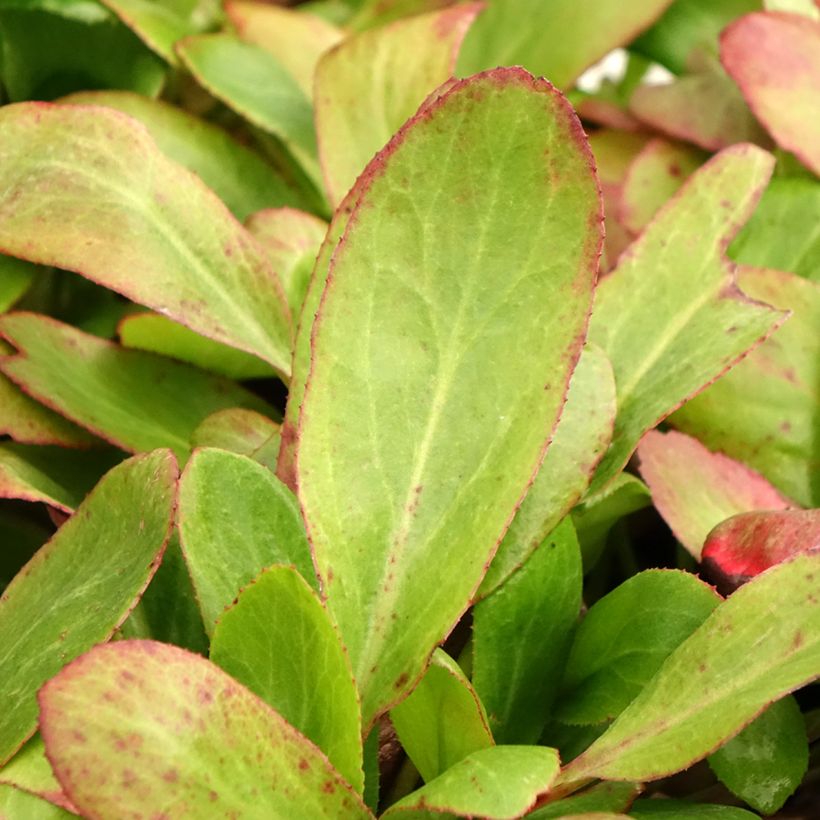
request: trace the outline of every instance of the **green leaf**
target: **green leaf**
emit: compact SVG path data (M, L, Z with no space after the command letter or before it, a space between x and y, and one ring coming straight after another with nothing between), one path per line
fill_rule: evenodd
M29 820L73 820L76 815L33 795L9 785L0 784L0 812L4 818L29 818Z
M380 816L385 819L410 817L416 820L434 820L444 814L466 817L479 816L488 820L503 820L521 817L535 802L539 795L547 792L558 773L559 763L555 750L537 746L496 746L476 752L453 766L437 778L396 803Z
M577 119L557 92L520 69L500 69L454 85L400 132L366 170L354 217L334 255L313 338L313 364L301 417L297 468L300 499L329 606L342 632L362 697L364 728L405 695L421 676L428 656L466 609L513 514L538 467L582 347L600 241L600 205L589 154ZM518 207L497 209L497 202L515 202Z
M727 71L735 81L757 117L780 146L792 152L816 174L820 175L820 22L801 15L782 13L752 13L731 24L721 35L721 59Z
M636 802L630 810L629 816L637 820L650 820L654 818L668 818L668 820L751 820L758 816L744 809L728 806L696 803L683 800L661 799L644 799Z
M211 34L186 38L177 44L176 49L183 63L204 88L254 125L278 138L298 162L317 186L322 182L317 158L316 137L313 123L311 103L290 75L272 55L260 47L244 42L231 34Z
M17 355L0 361L3 372L65 416L100 435L121 448L135 452L170 446L181 458L187 456L192 432L207 415L225 407L243 406L262 411L271 411L267 404L236 384L155 355L126 349L89 335L46 317L33 314L15 313L0 317L0 331L18 350Z
M581 553L571 521L567 517L540 545L521 568L505 584L475 606L473 612L473 682L488 712L493 735L499 743L534 743L540 738L560 685L560 670L564 667L572 633L581 609L582 581Z
M11 508L10 505L4 505L0 511L0 541L4 546L0 554L0 592L4 589L21 568L48 539L53 532L53 527L41 520L35 521L23 511Z
M548 4L538 0L491 0L470 31L459 58L458 75L463 76L498 65L521 65L535 74L542 75L559 88L569 87L586 69L617 47L625 44L660 16L672 0L635 0L627 5L615 0L552 0Z
M0 255L0 313L4 313L18 301L27 291L40 271L41 267L10 256Z
M452 76L459 48L468 28L481 8L476 4L467 4L395 21L391 26L373 29L349 38L322 58L316 70L316 120L320 151L327 192L332 204L339 203L376 152L382 149L403 123L412 116L428 96Z
M615 373L618 408L613 443L598 470L592 487L598 489L620 472L642 436L688 398L715 379L784 319L777 311L746 298L736 287L734 272L723 257L723 249L742 222L750 215L770 174L774 158L752 145L740 145L724 150L694 174L652 221L623 258L616 269L599 284L589 337L607 352Z
M273 566L263 572L241 592L237 602L222 614L214 629L210 656L212 661L274 708L280 715L327 754L329 760L357 791L363 791L362 745L359 703L348 660L327 612L305 580L291 567Z
M572 724L595 724L617 717L642 690L672 652L702 624L722 600L710 587L690 573L674 570L647 570L632 577L596 603L582 621L573 642L564 671L562 693L556 711L557 719Z
M478 598L486 597L504 583L529 557L577 503L587 488L597 465L611 440L615 414L615 385L611 366L603 353L593 346L587 346L583 351L571 379L566 401L545 458L535 478L502 541L478 592Z
M749 582L721 604L705 622L668 657L658 673L604 734L562 772L565 783L590 778L643 781L656 779L683 769L710 753L715 747L731 738L771 703L820 675L820 599L816 596L820 553L811 553L776 566Z
M41 447L4 442L0 444L0 497L42 502L65 512L73 511L105 472L121 460L121 454L108 450L73 451L60 447Z
M481 700L457 663L441 650L437 648L422 679L410 695L390 712L391 721L407 754L424 780L428 783L474 752L495 745Z
M45 755L45 748L40 734L35 734L23 747L0 771L0 783L12 786L68 809L73 808L62 791L62 787L54 776L51 766ZM7 815L11 818L15 817L26 818L40 818L39 814ZM7 808L0 798L0 810Z
M0 108L0 125L5 136L0 151L0 247L12 255L74 271L182 323L198 333L262 357L285 375L290 367L290 320L283 292L257 243L195 175L167 159L142 126L123 114L106 108L23 104Z
M539 808L527 815L528 820L559 820L566 817L587 812L626 812L639 791L639 787L629 783L600 783L579 794L551 803Z
M807 769L809 753L805 724L799 708L793 697L787 697L775 703L708 759L709 765L718 777L732 792L759 812L767 815L775 813L799 786Z
M192 455L180 482L178 520L181 542L208 634L213 633L215 623L243 588L265 568L275 563L293 564L311 585L316 585L311 557L298 505L292 494L269 470L248 458L221 450L201 448Z
M0 715L0 763L7 761L35 730L37 721L36 693L39 687L71 660L98 642L107 640L127 616L158 566L172 525L177 469L170 452L159 451L129 460L110 471L74 514L13 580L0 600L0 698L5 705Z
M803 506L820 506L820 454L815 445L820 435L820 334L820 283L777 271L745 269L739 278L740 288L751 297L792 312L790 318L777 333L714 384L679 410L669 421L676 427L696 437L712 450L719 450L759 471L780 490Z
M803 15L815 20L820 20L820 8L811 0L763 0L763 6L766 11L780 11Z
M795 506L755 471L721 453L713 453L695 439L673 431L666 433L651 431L644 436L637 450L641 474L651 489L653 503L679 541L699 561L705 538L716 525L736 514L756 510L780 510Z
M71 799L82 813L98 817L148 816L237 817L294 817L362 820L373 817L349 785L343 781L324 755L264 702L205 659L172 646L148 641L128 641L98 646L75 661L40 691L41 730L57 776Z
M226 410L218 411L205 419L193 433L191 441L193 447L214 447L246 456L275 472L280 440L279 425L267 417L253 411L240 408L233 408Z
M238 219L243 220L251 214L262 209L281 206L304 207L308 205L304 197L256 153L234 139L219 127L162 101L149 99L134 93L113 91L99 92L78 92L61 99L62 104L99 105L115 109L141 122L166 156L199 176L206 185L214 191Z

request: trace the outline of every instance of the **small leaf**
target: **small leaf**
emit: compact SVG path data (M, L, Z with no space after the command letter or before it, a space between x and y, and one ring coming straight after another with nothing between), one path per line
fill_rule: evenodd
M617 717L642 690L673 651L700 626L718 605L721 599L712 588L687 572L672 570L647 570L633 576L595 604L582 621L574 639L564 671L561 697L556 709L557 719L572 724L593 724Z
M488 725L486 713L479 697L457 663L441 650L437 648L422 679L410 695L390 712L390 717L404 749L424 780L428 783L474 752L494 745L493 737Z
M373 816L324 755L270 707L207 660L175 647L150 641L128 641L95 647L46 684L40 692L41 728L49 758L68 796L81 812L96 817L157 817L164 813L173 817L284 817L300 815L313 818L364 820Z
M274 708L280 715L327 754L329 760L355 789L361 793L363 786L361 725L358 697L345 653L326 611L304 579L291 567L273 566L263 572L241 592L237 602L223 613L214 629L210 656L212 661Z
M759 812L768 815L778 811L800 784L808 766L809 752L804 720L796 701L790 696L775 703L724 746L708 758L709 765L718 777L732 792Z
M202 449L196 451L188 462L180 482L178 520L182 546L209 636L213 633L215 623L243 588L273 563L293 564L312 586L316 584L310 552L297 502L290 491L267 469L248 458L218 449Z
M192 435L191 442L193 447L209 447L222 449L248 457L275 471L279 447L279 425L267 417L253 411L240 408L233 408L226 410L218 411L205 419L196 429Z
M801 555L756 577L721 604L693 634L670 655L650 683L596 742L562 772L562 781L571 782L589 778L644 781L657 779L690 766L739 732L770 703L820 676L820 599L817 595L820 552Z
M539 795L548 791L558 773L559 763L555 750L537 746L494 746L474 753L453 766L437 778L394 804L381 816L384 820L409 817L415 820L433 820L444 813L466 818L478 816L487 820L509 820L520 817L532 807Z
M40 685L62 668L64 664L100 641L106 641L127 616L157 568L170 533L175 496L177 468L169 451L159 451L130 459L109 472L79 508L13 580L0 599L0 644L5 648L0 662L0 698L5 706L0 713L0 763L7 761L35 730L37 713L35 694Z
M681 544L699 561L706 536L719 523L736 514L756 510L783 510L795 505L783 496L755 471L721 453L712 453L695 439L673 431L665 433L651 431L643 437L637 451L641 474L651 489L653 503Z

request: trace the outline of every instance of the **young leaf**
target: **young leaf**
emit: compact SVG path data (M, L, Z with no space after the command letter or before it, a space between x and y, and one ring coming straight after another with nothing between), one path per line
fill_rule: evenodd
M316 119L320 153L328 194L332 204L339 203L376 152L380 150L405 121L413 115L427 96L453 75L459 46L481 6L471 3L399 20L383 28L375 28L349 38L322 58L316 70Z
M801 15L767 12L746 15L729 26L721 35L721 59L726 69L738 85L754 113L780 146L795 153L815 174L820 174L820 22Z
M576 795L551 803L539 808L527 815L528 820L559 820L578 814L592 812L610 812L615 813L627 811L632 802L640 791L640 787L630 783L608 783L602 782Z
M290 319L283 292L258 245L195 175L166 158L143 127L129 117L107 108L24 103L0 109L0 123L4 136L0 152L0 247L4 252L32 261L72 270L184 324L198 333L262 357L285 375L290 367Z
M188 463L180 482L178 519L181 542L208 634L213 633L215 623L243 588L273 563L293 564L308 582L315 586L315 577L309 549L296 500L290 492L269 470L248 458L218 449L202 449L195 452Z
M676 427L696 437L712 450L719 450L759 471L779 489L803 506L820 506L820 454L815 445L820 434L820 379L817 372L820 359L820 284L778 271L745 269L739 278L740 287L751 297L793 312L782 328L736 367L677 412L669 421Z
M710 587L690 573L673 570L647 570L632 577L596 603L582 621L574 639L564 671L562 694L555 712L558 719L571 724L596 724L618 716L641 691L673 651L700 626L722 600Z
M210 655L211 660L273 707L280 715L327 754L329 760L354 788L361 793L363 786L361 726L358 697L346 656L326 611L306 581L293 568L275 565L264 571L241 592L236 603L222 614L214 629Z
M537 746L495 746L474 753L453 766L437 778L394 804L381 817L385 819L410 818L414 820L433 820L443 814L465 817L478 816L487 820L505 820L520 817L533 805L539 795L547 792L558 773L559 763L555 750Z
M155 355L127 349L84 333L50 318L34 314L14 313L0 317L0 333L19 350L16 356L0 360L0 368L29 392L68 417L123 449L136 452L170 446L181 458L188 454L191 434L205 417L219 409L241 405L264 412L272 411L265 402L234 383Z
M441 650L436 649L424 676L408 698L391 710L390 717L404 749L422 777L428 783L474 752L495 745L481 700L457 663Z
M276 467L280 438L279 425L267 417L253 411L236 408L216 412L205 419L194 432L191 439L192 446L218 448L249 457L267 467L273 472Z
M598 470L592 486L599 489L622 469L642 436L686 400L726 370L783 320L783 315L765 305L747 299L736 287L734 273L723 257L723 248L753 209L774 165L772 156L749 144L725 149L693 175L674 198L665 205L621 259L617 268L599 284L589 337L606 351L612 363L617 387L618 412L613 443Z
M172 646L148 641L126 641L95 647L47 683L40 692L41 731L56 774L72 802L84 813L95 817L224 816L343 818L362 820L373 816L324 755L264 702L205 659Z
M721 604L705 622L668 657L658 673L604 734L562 772L565 783L590 778L643 781L656 779L688 767L736 734L769 704L820 675L820 599L817 595L817 581L820 571L820 552L801 555L756 577Z
M364 728L407 693L421 676L428 656L465 610L517 505L536 471L581 350L600 241L600 202L580 125L558 92L519 69L501 69L457 83L405 126L366 170L355 213L335 254L313 335L313 364L301 414L297 468L300 499L329 606L342 631L362 697ZM516 210L496 207L500 202L518 202ZM383 261L373 267L375 249Z
M0 713L0 763L7 761L35 730L37 718L35 691L68 662L98 642L107 640L131 610L157 568L172 526L177 467L169 451L159 451L129 460L110 471L78 509L7 587L0 600L0 698L5 706Z
M571 522L568 517L549 535L524 564L505 584L475 606L473 612L473 682L488 712L493 735L499 743L533 743L539 739L559 689L561 671L565 663L572 633L580 612L582 587L582 569L580 548Z
M799 785L807 769L809 753L805 724L799 708L793 697L787 697L775 703L708 759L709 765L721 781L735 794L759 812L769 815L778 811Z
M641 475L651 489L653 503L682 545L699 561L705 538L717 524L734 515L755 510L782 510L795 506L757 473L744 465L720 453L712 453L694 438L672 431L665 433L651 431L643 437L637 451Z

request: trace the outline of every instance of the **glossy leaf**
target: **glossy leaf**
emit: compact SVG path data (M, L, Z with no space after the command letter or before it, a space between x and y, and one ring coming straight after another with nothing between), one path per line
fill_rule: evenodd
M248 458L221 450L202 449L195 452L185 469L180 484L178 519L182 545L208 634L212 634L216 621L244 588L265 568L275 563L293 564L308 582L315 586L313 566L297 502L290 492L269 470Z
M373 29L349 38L322 58L316 72L316 122L326 187L332 204L339 203L376 152L382 149L403 123L415 113L427 96L453 75L459 46L481 7L472 3L399 20L386 27ZM406 58L409 53L414 55L411 61Z
M473 608L473 682L488 712L493 733L498 743L532 743L539 739L558 691L572 633L580 613L582 588L582 567L580 550L571 521L566 518L540 545L521 568L499 589Z
M466 608L513 513L537 469L582 346L600 240L600 204L579 122L554 90L519 69L500 69L454 85L406 126L366 171L354 216L335 255L313 336L313 364L302 411L297 465L299 496L329 606L341 629L362 697L364 727L408 692L422 674L426 658ZM498 201L518 202L518 209L497 211L493 206ZM433 175L426 170L430 163L441 163ZM383 263L372 267L376 249Z
M428 783L474 752L495 745L481 700L457 663L441 650L436 649L424 676L410 695L390 712L390 718L404 749L424 780Z
M498 746L476 752L450 768L442 775L396 803L381 815L386 820L394 818L412 818L416 820L433 820L443 814L465 817L479 816L488 820L505 820L520 817L534 804L538 796L549 789L558 772L559 762L555 750L537 746Z
M4 252L37 262L76 271L209 337L262 357L284 374L290 371L290 321L282 290L257 244L195 175L166 158L143 127L121 113L109 109L74 106L47 107L26 103L0 109L0 122L4 135L0 156L0 245ZM55 143L60 145L59 157L52 152Z
M679 541L699 561L705 538L715 526L734 515L755 510L780 510L795 506L755 471L721 453L712 453L695 439L673 431L666 433L651 431L642 439L637 452L640 462L640 472L652 491L653 503Z
M40 267L10 256L0 255L0 313L6 312L28 290L37 275L41 271Z
M633 576L595 604L582 621L575 636L564 671L562 696L556 709L557 719L572 724L593 724L617 717L642 690L672 652L702 624L722 600L710 587L691 574L673 570L647 570Z
M820 454L815 445L820 435L820 358L820 284L778 271L745 269L738 278L740 286L750 297L790 311L791 315L783 327L735 368L682 408L670 420L675 427L696 437L712 450L719 450L759 471L780 490L803 506L820 506Z
M191 441L194 447L214 447L249 457L267 467L273 472L276 468L280 436L278 424L267 417L253 411L237 408L220 411L206 418L193 433Z
M626 812L640 789L631 783L608 783L602 782L576 795L554 802L549 803L527 815L530 820L559 820L566 817L587 812Z
M36 693L41 684L63 667L65 663L99 642L107 640L135 604L158 565L172 526L177 468L169 451L159 451L129 460L108 473L77 511L14 579L0 598L0 634L3 651L0 661L0 695L5 706L0 715L0 763L8 760L35 730L37 719Z
M721 34L721 59L727 71L736 82L755 114L780 146L795 153L807 166L820 176L820 22L801 15L768 12L750 14L733 23Z
M754 579L721 604L705 622L669 656L657 674L614 723L589 749L566 768L561 777L568 783L590 777L644 781L656 779L689 766L735 735L769 704L820 675L820 598L816 595L820 553L810 553L781 564Z
M137 452L167 446L181 456L187 455L192 432L205 417L219 409L236 406L244 406L264 412L270 410L267 404L236 384L154 355L125 349L43 316L18 313L0 317L0 331L18 350L17 355L0 361L3 372L19 383L29 392L66 416L124 449Z
M234 816L239 818L294 816L294 812L317 818L373 818L371 814L318 749L261 700L205 659L168 645L147 641L126 641L97 647L71 664L40 691L41 730L58 779L79 811L92 816L150 818L166 813L174 817ZM86 719L93 711L94 721Z
M589 337L603 348L612 362L617 388L618 413L612 445L597 472L593 487L601 487L621 470L643 435L682 403L720 375L784 319L779 312L746 298L736 286L734 272L723 258L723 249L742 222L750 215L774 164L770 155L748 144L726 149L700 169L653 219L610 275L599 284Z
M766 815L776 812L798 787L807 769L809 753L804 720L796 701L790 696L775 703L735 737L709 757L709 765L724 785L754 809Z

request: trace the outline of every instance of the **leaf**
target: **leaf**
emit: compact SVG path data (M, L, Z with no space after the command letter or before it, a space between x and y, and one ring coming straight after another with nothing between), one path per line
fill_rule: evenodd
M435 649L423 678L410 695L390 712L390 718L404 749L425 782L430 782L473 753L495 745L484 708L472 685L456 662L440 649Z
M129 350L87 334L47 317L34 314L16 313L0 317L0 332L19 350L16 356L0 360L0 368L28 391L66 416L124 449L136 452L170 446L181 458L187 455L192 432L205 417L219 409L236 406L243 406L263 411L270 410L267 404L236 384L151 354Z
M11 509L7 504L0 511L0 543L5 544L0 554L0 592L4 589L21 568L48 539L53 532L53 527L41 521L34 521L19 510Z
M648 570L634 575L594 605L578 627L564 670L562 692L555 713L560 721L572 724L595 724L617 717L643 689L671 653L702 624L722 600L712 589L690 573L676 570Z
M820 22L801 15L767 12L749 14L734 22L721 34L721 59L727 71L735 81L755 114L780 146L794 153L816 174L820 174Z
M246 456L275 472L280 440L279 425L267 417L253 411L240 408L233 408L215 413L205 419L193 433L191 441L193 447L214 447Z
M95 644L108 639L130 612L158 566L172 525L177 469L172 455L164 450L131 459L109 472L74 514L14 579L0 598L0 697L5 706L0 715L0 763L6 762L35 731L37 720L35 694L42 683L58 672L65 664Z
M192 330L265 359L282 374L290 372L290 322L284 296L258 245L196 176L166 158L142 126L120 113L100 107L47 106L25 103L0 109L4 138L0 152L0 246L4 252L36 262L72 270L188 326Z
M729 249L729 256L739 263L788 271L797 275L820 282L820 235L814 215L820 211L820 180L795 177L773 178L751 218L736 237ZM790 236L790 242L779 241L786 233Z
M321 175L318 164L315 133L310 102L291 76L273 56L262 48L245 42L230 34L209 34L185 38L177 44L176 50L184 65L205 89L254 125L275 136L282 142L315 184L320 184Z
M736 515L720 523L709 533L704 545L702 559L704 570L712 577L717 579L718 588L724 588L731 591L754 576L800 552L820 549L820 510L784 510L772 512L753 512Z
M651 489L653 503L676 537L698 562L707 535L719 523L736 514L756 510L786 509L794 505L777 491L760 475L743 464L720 453L712 453L695 439L673 431L666 433L651 430L643 437L637 451L642 476Z
M45 755L45 748L40 734L35 734L15 756L0 770L0 783L22 790L60 807L72 812L72 817L77 811L62 792L62 788L52 772L51 766ZM18 817L31 817L39 819L41 815L33 812L29 814L8 815L9 818ZM0 810L9 808L0 797ZM0 794L8 798L10 792L0 788Z
M721 604L705 622L668 657L657 674L605 733L563 771L562 781L571 782L591 777L619 780L651 781L688 767L734 736L769 704L820 675L820 598L816 595L820 553L809 553L777 566L749 582Z
M554 802L549 803L527 815L530 820L559 820L566 817L586 812L626 812L639 791L639 787L629 783L607 783L603 782L596 785L576 795Z
M572 633L580 613L582 589L582 569L580 548L571 522L567 517L540 545L521 568L499 589L476 605L473 610L473 682L489 714L493 734L499 743L529 743L538 742L560 686L560 672L566 661Z
M275 563L293 564L312 586L316 583L309 549L297 502L288 489L266 468L245 457L217 449L199 449L189 460L180 482L178 521L182 547L203 616L207 633L212 636L215 623L243 588L265 568Z
M794 698L788 697L775 703L720 749L709 757L709 765L718 777L732 792L759 812L768 815L778 811L799 785L807 770L809 752L805 726L801 712Z
M618 413L612 446L598 469L592 488L600 488L622 469L644 433L655 426L681 404L730 367L783 320L783 314L746 298L737 288L733 271L721 254L736 229L752 211L774 163L770 155L748 144L726 149L703 166L660 211L619 262L618 267L599 284L589 333L591 340L602 347L612 362L617 388Z
M382 149L403 123L413 115L429 94L452 76L459 47L481 6L473 3L398 20L383 28L375 28L351 37L322 57L316 71L316 119L320 153L327 191L332 204L339 203L376 152ZM407 54L413 54L413 60L408 61Z
M684 800L660 799L653 799L647 798L636 802L630 810L629 816L637 820L649 819L658 817L673 820L751 820L758 816L743 809L730 806L696 803Z
M71 451L61 447L40 447L4 442L0 444L0 497L42 502L65 512L72 512L105 472L121 460L120 454L110 450Z
M227 15L241 39L264 49L274 56L295 80L307 98L313 98L315 69L321 55L342 40L344 35L340 29L315 15L304 11L240 0L229 0L225 5Z
M559 88L569 87L585 70L615 48L627 43L660 16L672 0L637 0L627 6L614 0L553 0L549 4L536 0L490 0L484 13L479 17L466 39L459 58L458 75L463 76L498 65L521 65L533 73L544 77Z
M811 0L763 0L763 6L766 11L781 11L804 15L814 20L820 20L820 8Z
M763 474L774 486L803 506L820 506L820 453L816 448L820 430L820 336L816 333L820 323L820 283L777 271L744 269L739 278L740 287L751 297L791 311L791 316L781 329L736 367L677 412L670 420L675 427L698 438L706 446L743 462Z
M167 158L198 175L207 186L213 190L238 219L243 220L254 212L267 208L284 206L307 207L308 203L296 188L292 186L273 168L256 153L234 139L224 130L175 106L128 92L116 91L98 92L91 91L76 93L61 99L60 103L80 105L100 105L119 111L141 122Z
M211 660L265 701L280 715L327 754L329 760L359 793L363 788L361 725L358 697L345 653L326 611L308 584L294 569L284 566L273 566L263 572L241 592L237 602L223 613L215 627L211 644Z
M146 312L126 316L118 325L118 334L123 347L161 354L231 379L248 379L272 377L274 373L269 364L257 357L199 335L186 327L159 314Z
M91 816L149 818L165 813L174 817L288 817L297 813L310 818L373 818L370 813L319 750L262 701L207 660L172 646L148 641L128 641L95 647L46 684L40 692L41 730L58 779L79 810Z
M497 551L478 591L478 598L485 598L496 590L527 561L529 557L577 503L587 488L596 467L611 439L615 415L615 386L611 366L603 353L593 346L586 346L582 353L571 380L566 402L543 462Z
M465 817L479 816L488 820L503 820L520 817L533 805L538 795L547 792L558 773L559 763L555 750L537 746L496 746L476 752L453 766L437 778L394 804L380 816L386 820L399 817L433 820L443 814Z
M32 820L72 820L76 815L33 795L9 785L0 784L0 811L3 818L32 818Z
M4 313L16 303L27 291L41 269L37 266L10 256L0 255L0 313Z
M600 240L600 204L580 126L568 106L549 85L517 69L501 69L454 85L406 126L366 170L355 213L335 254L313 336L313 364L301 416L297 470L300 501L329 606L342 632L362 698L364 729L412 688L422 674L427 657L464 612L539 463L581 350ZM494 203L516 201L518 208L497 210ZM375 248L382 262L373 268Z

